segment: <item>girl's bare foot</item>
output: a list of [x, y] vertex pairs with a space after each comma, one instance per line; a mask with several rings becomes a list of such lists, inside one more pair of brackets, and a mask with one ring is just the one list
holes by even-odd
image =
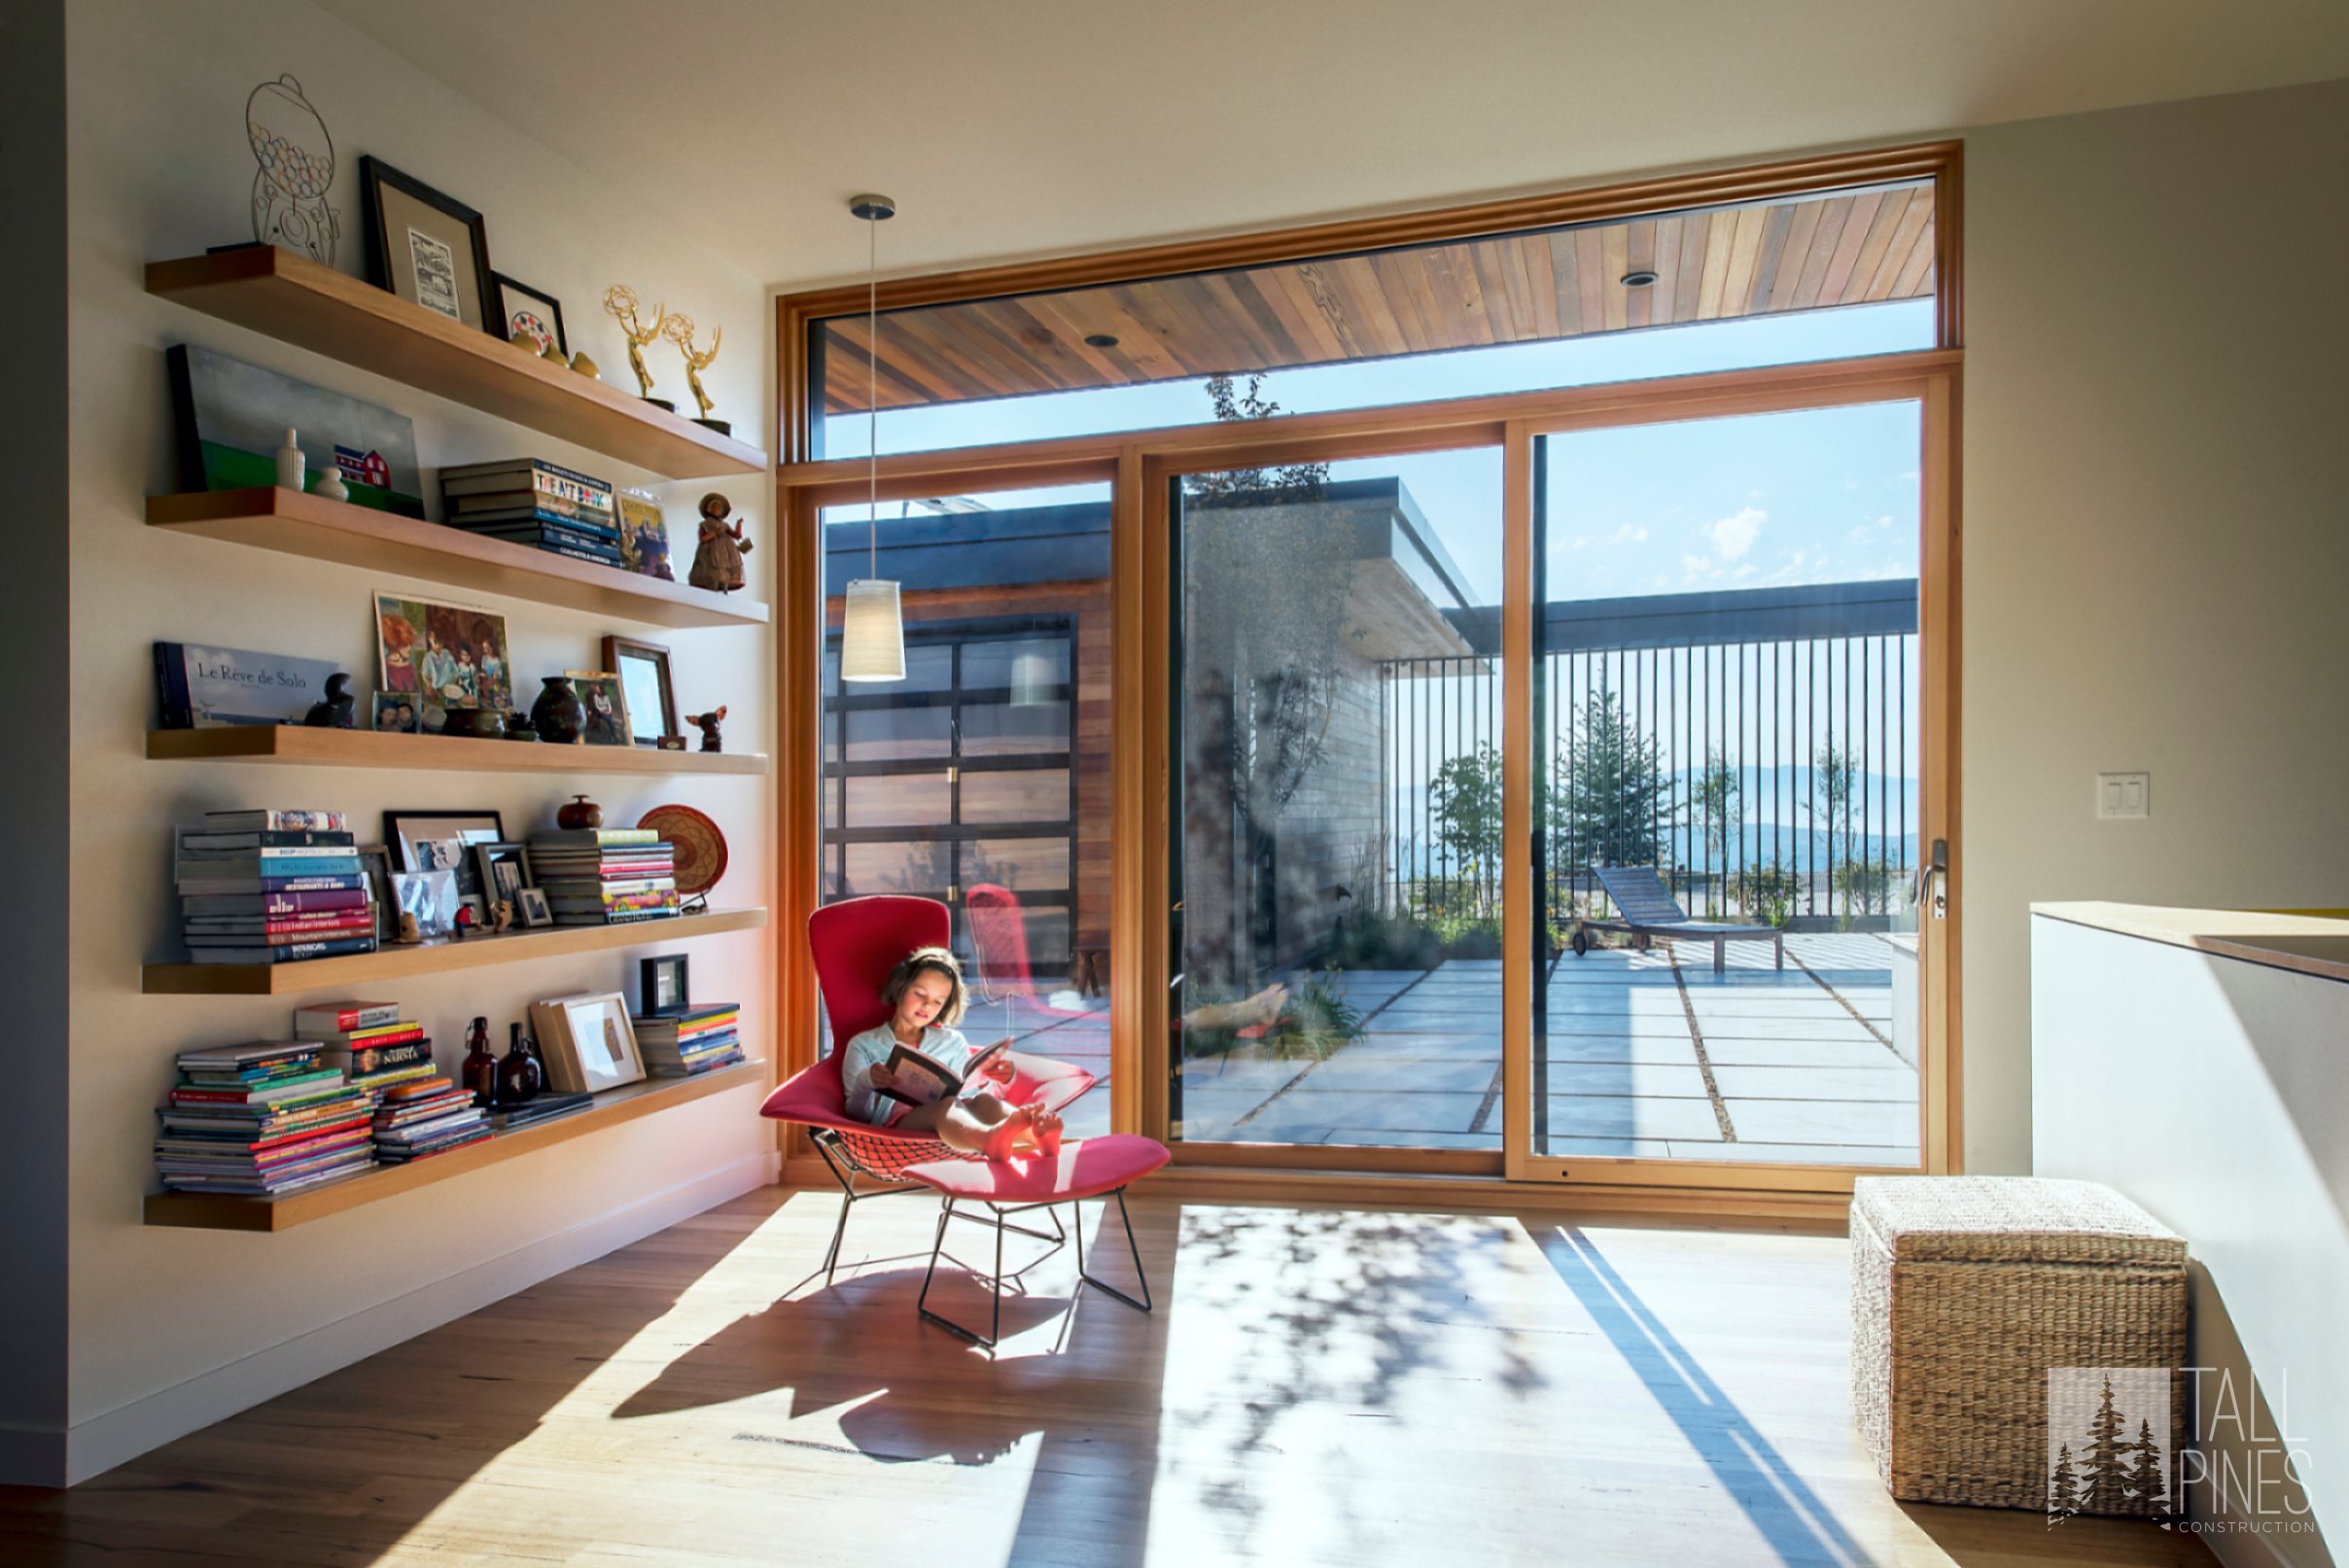
[[1005, 1161], [1022, 1152], [1033, 1152], [1037, 1145], [1034, 1123], [1039, 1111], [1034, 1106], [1021, 1106], [1013, 1109], [990, 1131], [981, 1153], [988, 1161]]
[[1062, 1146], [1064, 1127], [1062, 1118], [1054, 1112], [1038, 1109], [1034, 1117], [1033, 1130], [1039, 1152], [1048, 1157], [1057, 1156]]

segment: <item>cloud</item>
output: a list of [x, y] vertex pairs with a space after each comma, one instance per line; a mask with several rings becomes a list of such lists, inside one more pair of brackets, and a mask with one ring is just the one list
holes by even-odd
[[1724, 561], [1735, 560], [1745, 555], [1753, 546], [1767, 519], [1767, 512], [1757, 507], [1748, 506], [1705, 526], [1700, 532], [1711, 542], [1716, 553]]
[[1615, 533], [1606, 542], [1611, 543], [1637, 542], [1646, 540], [1649, 537], [1649, 531], [1646, 526], [1627, 523], [1620, 526]]

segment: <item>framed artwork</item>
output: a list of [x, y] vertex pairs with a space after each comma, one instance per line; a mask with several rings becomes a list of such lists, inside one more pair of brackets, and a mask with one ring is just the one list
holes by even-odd
[[554, 918], [548, 898], [543, 889], [533, 887], [524, 887], [517, 896], [517, 910], [522, 923], [527, 927], [544, 927], [554, 924]]
[[582, 736], [583, 744], [597, 746], [627, 746], [632, 743], [628, 712], [621, 691], [619, 676], [609, 671], [595, 672], [573, 671], [566, 674], [585, 709], [586, 720]]
[[615, 495], [622, 565], [629, 572], [675, 581], [664, 515], [657, 503], [647, 497], [622, 493]]
[[493, 904], [501, 900], [519, 905], [519, 893], [535, 882], [527, 846], [518, 842], [487, 842], [471, 846], [486, 899]]
[[391, 879], [397, 914], [413, 917], [420, 935], [428, 939], [448, 937], [454, 933], [461, 902], [453, 874], [445, 869], [393, 874]]
[[406, 300], [473, 328], [504, 336], [495, 297], [483, 219], [478, 212], [369, 156], [361, 157], [362, 205], [367, 236], [369, 281]]
[[594, 1092], [643, 1080], [646, 1074], [624, 1001], [618, 993], [590, 993], [534, 1003], [531, 1010], [537, 1037], [558, 1092]]
[[374, 694], [373, 727], [377, 732], [421, 734], [420, 705], [417, 694], [377, 690]]
[[192, 345], [176, 345], [166, 353], [173, 397], [179, 487], [187, 492], [272, 486], [276, 483], [275, 454], [290, 428], [305, 460], [306, 484], [313, 487], [330, 470], [340, 474], [349, 504], [420, 519], [426, 516], [413, 425], [407, 416]]
[[666, 646], [608, 634], [602, 640], [602, 654], [606, 668], [617, 675], [621, 709], [633, 743], [638, 747], [657, 748], [662, 739], [682, 736], [670, 672], [670, 652]]
[[419, 700], [418, 720], [427, 731], [438, 729], [435, 710], [482, 707], [503, 713], [513, 708], [506, 618], [489, 611], [379, 594], [373, 596], [379, 662], [378, 689], [383, 692], [414, 694]]
[[399, 908], [393, 890], [393, 868], [389, 850], [384, 844], [359, 846], [357, 852], [372, 901], [375, 918], [375, 933], [379, 941], [387, 942], [396, 938]]
[[568, 360], [569, 351], [560, 303], [554, 297], [508, 276], [492, 272], [491, 277], [498, 303], [498, 334], [509, 341], [516, 333], [525, 335], [543, 356], [550, 346]]
[[688, 1010], [687, 956], [680, 954], [645, 958], [640, 960], [640, 1017], [661, 1017], [681, 1014]]
[[478, 864], [470, 852], [474, 845], [508, 843], [499, 812], [388, 811], [384, 815], [384, 839], [393, 855], [395, 868], [401, 872], [448, 871], [454, 879], [454, 898], [471, 908], [476, 921], [487, 921], [488, 898]]

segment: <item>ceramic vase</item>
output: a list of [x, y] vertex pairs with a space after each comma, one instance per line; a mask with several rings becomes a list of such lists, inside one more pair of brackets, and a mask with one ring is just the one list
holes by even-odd
[[586, 721], [585, 707], [566, 677], [543, 678], [543, 688], [531, 710], [532, 722], [543, 741], [557, 744], [577, 744], [583, 733]]
[[517, 1105], [537, 1096], [544, 1088], [544, 1071], [536, 1055], [534, 1042], [523, 1036], [521, 1024], [515, 1023], [509, 1026], [509, 1048], [498, 1068], [499, 1103], [506, 1106]]
[[601, 807], [582, 794], [575, 796], [573, 800], [559, 808], [557, 814], [557, 827], [567, 831], [576, 831], [600, 827], [603, 821], [603, 812]]

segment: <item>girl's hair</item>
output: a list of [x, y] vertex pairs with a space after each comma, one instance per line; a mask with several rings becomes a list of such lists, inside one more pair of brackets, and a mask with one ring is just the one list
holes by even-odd
[[959, 961], [949, 949], [934, 946], [916, 949], [894, 966], [882, 990], [881, 998], [894, 1014], [918, 977], [926, 971], [938, 972], [947, 978], [950, 988], [947, 1001], [933, 1022], [935, 1026], [950, 1028], [960, 1023], [966, 1010], [966, 991]]

